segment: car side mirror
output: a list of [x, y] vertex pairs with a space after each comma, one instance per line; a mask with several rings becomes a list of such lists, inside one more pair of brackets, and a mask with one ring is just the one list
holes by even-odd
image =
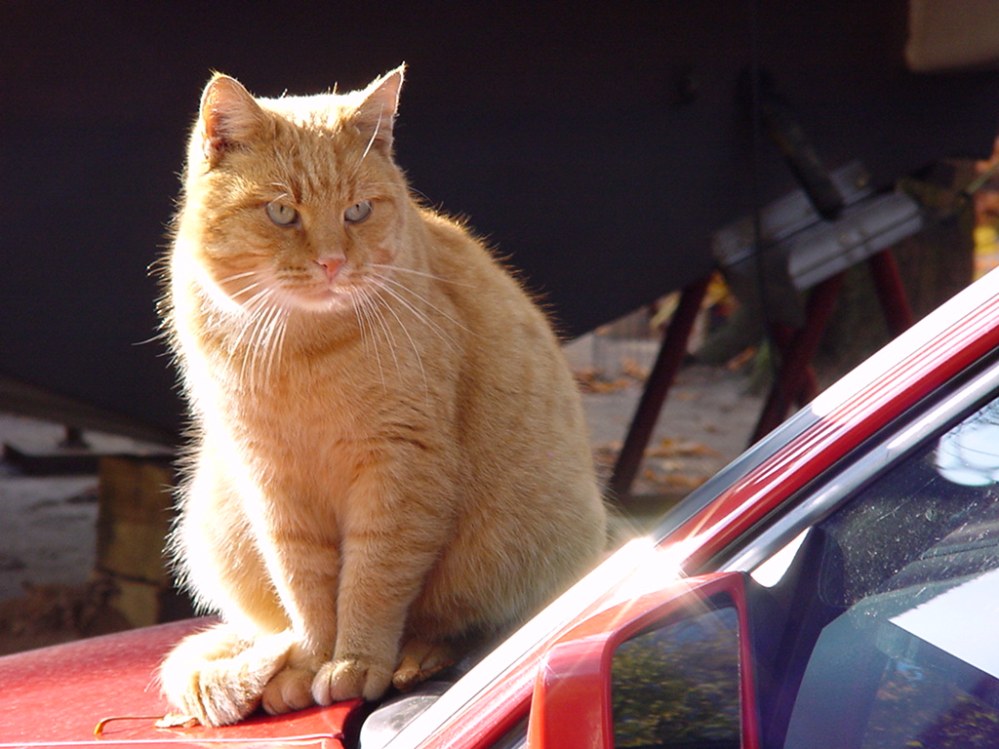
[[605, 747], [652, 746], [670, 743], [710, 742], [715, 746], [740, 746], [741, 736], [757, 736], [746, 597], [746, 580], [743, 573], [721, 573], [676, 581], [659, 590], [616, 605], [594, 615], [562, 637], [546, 654], [536, 679], [529, 723], [529, 746], [551, 748], [569, 746]]

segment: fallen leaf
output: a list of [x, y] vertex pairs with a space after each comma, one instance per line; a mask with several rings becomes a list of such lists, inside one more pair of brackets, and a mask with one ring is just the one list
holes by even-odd
[[591, 394], [603, 394], [626, 389], [632, 385], [633, 381], [627, 378], [619, 378], [615, 380], [608, 380], [602, 371], [592, 368], [575, 371], [574, 376], [581, 392]]
[[200, 721], [196, 717], [175, 713], [168, 713], [154, 723], [156, 728], [190, 728], [200, 725]]
[[718, 451], [702, 443], [697, 442], [676, 440], [668, 437], [662, 439], [659, 444], [645, 451], [646, 456], [664, 458], [691, 457], [719, 457]]
[[641, 383], [646, 381], [649, 375], [649, 368], [642, 366], [635, 360], [629, 357], [622, 360], [621, 365], [621, 371], [625, 376]]

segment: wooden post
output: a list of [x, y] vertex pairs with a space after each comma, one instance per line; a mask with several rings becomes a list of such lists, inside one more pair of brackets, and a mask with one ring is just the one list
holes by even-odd
[[99, 462], [99, 507], [97, 527], [97, 573], [109, 577], [116, 589], [110, 604], [134, 626], [145, 626], [190, 615], [191, 605], [175, 590], [164, 556], [165, 543], [172, 521], [172, 491], [174, 476], [171, 460], [165, 458], [133, 457], [104, 457]]

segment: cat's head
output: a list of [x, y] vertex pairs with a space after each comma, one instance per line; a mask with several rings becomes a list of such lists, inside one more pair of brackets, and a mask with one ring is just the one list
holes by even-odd
[[392, 159], [393, 124], [403, 77], [402, 66], [357, 92], [271, 99], [255, 98], [237, 80], [217, 73], [206, 86], [188, 152], [184, 201], [177, 223], [178, 235], [221, 303], [247, 309], [275, 307], [323, 312], [354, 309], [353, 297], [364, 292], [398, 259], [409, 191], [402, 174]]

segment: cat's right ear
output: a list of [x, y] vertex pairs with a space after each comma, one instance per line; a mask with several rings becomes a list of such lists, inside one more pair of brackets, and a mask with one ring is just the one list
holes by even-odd
[[257, 134], [265, 121], [263, 111], [249, 92], [234, 78], [216, 73], [206, 86], [201, 99], [199, 124], [203, 140], [204, 155], [211, 166], [215, 166], [227, 151], [240, 147]]
[[392, 149], [394, 121], [398, 108], [400, 91], [406, 67], [404, 63], [384, 76], [372, 82], [362, 94], [363, 100], [358, 107], [354, 115], [354, 120], [362, 135], [368, 138], [371, 145], [387, 153]]

